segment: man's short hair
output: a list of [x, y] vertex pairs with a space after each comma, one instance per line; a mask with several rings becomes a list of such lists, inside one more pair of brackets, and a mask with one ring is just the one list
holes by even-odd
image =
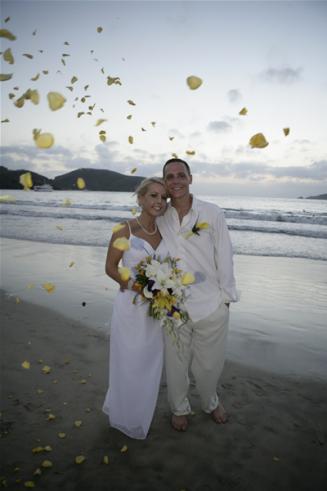
[[191, 170], [189, 164], [185, 161], [181, 159], [177, 158], [172, 158], [167, 161], [166, 162], [163, 167], [163, 177], [165, 177], [165, 170], [167, 166], [168, 165], [172, 163], [179, 163], [183, 164], [186, 168], [189, 175], [191, 176]]

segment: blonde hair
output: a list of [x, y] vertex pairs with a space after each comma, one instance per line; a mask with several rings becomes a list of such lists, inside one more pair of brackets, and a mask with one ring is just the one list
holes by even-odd
[[138, 198], [145, 195], [147, 193], [148, 189], [151, 184], [159, 184], [165, 187], [164, 181], [162, 178], [158, 177], [150, 177], [152, 178], [147, 178], [142, 181], [141, 182], [136, 189], [134, 193], [137, 197]]

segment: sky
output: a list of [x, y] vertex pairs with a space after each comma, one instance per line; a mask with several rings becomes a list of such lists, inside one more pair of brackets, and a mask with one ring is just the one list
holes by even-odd
[[[19, 1], [1, 1], [1, 26], [14, 34], [17, 39], [13, 41], [1, 38], [1, 52], [11, 48], [15, 62], [9, 65], [1, 55], [1, 73], [12, 74], [12, 79], [1, 82], [1, 120], [10, 120], [1, 124], [1, 164], [11, 169], [28, 169], [51, 178], [81, 167], [114, 170], [128, 175], [136, 168], [135, 176], [161, 175], [162, 164], [174, 154], [188, 161], [192, 170], [194, 192], [209, 194], [290, 197], [315, 195], [327, 192], [327, 65], [325, 59], [327, 40], [327, 1], [97, 1], [89, 0]], [[33, 139], [33, 128], [52, 133], [55, 144], [47, 150], [38, 148]], [[29, 88], [39, 90], [39, 105], [27, 100], [21, 109], [13, 103]], [[47, 93], [58, 92], [66, 98], [65, 106], [54, 112], [48, 106]], [[269, 145], [264, 148], [251, 148], [248, 141], [255, 133], [263, 133]], [[196, 90], [190, 90], [185, 80], [192, 75], [202, 78], [203, 84]], [[119, 77], [120, 84], [107, 85], [108, 77]], [[106, 131], [106, 142], [100, 140], [99, 131]], [[244, 117], [238, 113], [244, 106], [249, 111]], [[99, 118], [107, 120], [96, 127]], [[291, 128], [287, 137], [282, 130]], [[39, 73], [38, 81], [32, 80]]]

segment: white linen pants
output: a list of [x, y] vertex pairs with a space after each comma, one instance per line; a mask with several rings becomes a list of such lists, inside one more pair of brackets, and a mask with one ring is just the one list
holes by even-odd
[[191, 407], [188, 399], [189, 383], [189, 368], [191, 368], [200, 397], [202, 409], [209, 414], [219, 405], [217, 390], [217, 384], [224, 365], [229, 316], [229, 309], [225, 304], [221, 304], [210, 316], [197, 322], [189, 321], [179, 329], [179, 339], [178, 346], [171, 336], [165, 332], [165, 359], [167, 382], [168, 401], [172, 412], [177, 415], [185, 415], [191, 413]]

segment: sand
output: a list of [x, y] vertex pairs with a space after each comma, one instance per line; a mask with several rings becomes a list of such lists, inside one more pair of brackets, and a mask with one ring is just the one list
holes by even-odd
[[[196, 390], [192, 386], [191, 397], [195, 414], [191, 417], [188, 432], [179, 434], [170, 427], [165, 384], [161, 386], [157, 408], [148, 438], [143, 441], [132, 440], [110, 427], [101, 409], [108, 382], [108, 336], [58, 312], [22, 300], [17, 304], [14, 296], [1, 294], [1, 344], [2, 348], [1, 441], [2, 452], [1, 483], [11, 489], [23, 489], [25, 481], [34, 481], [36, 489], [94, 491], [108, 490], [177, 491], [256, 490], [260, 491], [323, 490], [327, 486], [326, 463], [327, 420], [326, 416], [327, 382], [319, 378], [299, 376], [287, 377], [246, 365], [227, 360], [221, 381], [220, 391], [231, 420], [225, 425], [215, 425], [211, 419], [200, 411]], [[51, 450], [33, 454], [32, 448], [49, 446]], [[77, 465], [74, 458], [83, 454], [87, 460]], [[41, 468], [43, 460], [51, 460], [52, 468]], [[47, 375], [41, 371], [46, 364], [52, 369]], [[29, 370], [22, 367], [23, 361], [31, 362]], [[42, 470], [41, 476], [33, 475], [37, 467]], [[83, 421], [80, 427], [73, 426], [76, 420]], [[65, 439], [57, 437], [60, 432], [66, 433]], [[104, 456], [108, 456], [108, 464], [103, 463]], [[47, 420], [52, 413], [56, 419]]]

